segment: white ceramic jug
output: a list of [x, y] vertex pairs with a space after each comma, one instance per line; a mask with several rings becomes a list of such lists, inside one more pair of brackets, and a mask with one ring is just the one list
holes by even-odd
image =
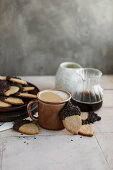
[[56, 89], [61, 89], [69, 91], [72, 95], [73, 93], [74, 92], [76, 87], [78, 73], [77, 75], [77, 69], [81, 68], [82, 67], [78, 64], [74, 62], [63, 62], [65, 63], [61, 63], [57, 71], [56, 76], [55, 85]]

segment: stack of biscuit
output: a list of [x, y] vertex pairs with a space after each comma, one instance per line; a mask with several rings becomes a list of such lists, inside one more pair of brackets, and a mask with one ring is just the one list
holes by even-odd
[[32, 91], [36, 88], [35, 87], [28, 85], [30, 84], [26, 81], [21, 80], [20, 78], [14, 77], [4, 76], [0, 76], [0, 108], [16, 106], [17, 105], [22, 105], [26, 103], [26, 101], [27, 101], [32, 98], [36, 98], [37, 96], [33, 94], [32, 95]]

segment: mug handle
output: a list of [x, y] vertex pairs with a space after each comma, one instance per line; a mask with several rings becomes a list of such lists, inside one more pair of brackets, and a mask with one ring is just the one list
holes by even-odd
[[38, 117], [33, 116], [31, 110], [31, 105], [38, 102], [38, 100], [33, 100], [29, 102], [27, 106], [27, 110], [28, 114], [32, 120], [37, 121], [38, 121]]

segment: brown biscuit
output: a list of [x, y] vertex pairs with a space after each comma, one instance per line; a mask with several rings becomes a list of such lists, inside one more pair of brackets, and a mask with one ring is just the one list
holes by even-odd
[[86, 120], [88, 117], [88, 113], [86, 112], [81, 112], [81, 116], [80, 114], [82, 120]]
[[38, 126], [36, 124], [32, 123], [26, 123], [28, 124], [24, 124], [17, 130], [21, 133], [31, 135], [38, 134], [39, 133]]
[[9, 96], [18, 92], [19, 91], [19, 87], [13, 86], [11, 86], [9, 90], [4, 93], [5, 96]]
[[35, 87], [31, 87], [29, 86], [27, 87], [23, 87], [23, 91], [31, 91], [35, 89]]
[[80, 116], [78, 115], [74, 115], [67, 117], [63, 120], [62, 119], [64, 127], [71, 133], [74, 134], [78, 134], [78, 132], [80, 128], [82, 125], [82, 121]]
[[6, 76], [0, 76], [0, 80], [6, 80]]
[[18, 83], [22, 84], [27, 85], [27, 82], [20, 79], [14, 78], [10, 78], [9, 81]]
[[93, 136], [94, 134], [94, 127], [92, 125], [88, 124], [86, 125], [82, 125], [80, 129], [79, 130], [79, 134], [86, 136]]
[[11, 107], [13, 105], [3, 102], [4, 101], [0, 101], [0, 108], [7, 107]]
[[19, 105], [24, 104], [23, 100], [19, 98], [13, 97], [9, 97], [3, 100], [7, 103], [8, 103], [16, 105]]
[[26, 93], [19, 93], [18, 97], [19, 96], [25, 98], [37, 98], [37, 95]]

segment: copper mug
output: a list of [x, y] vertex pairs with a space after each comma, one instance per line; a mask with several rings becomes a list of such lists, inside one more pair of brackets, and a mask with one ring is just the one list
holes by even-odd
[[[64, 127], [61, 120], [60, 121], [59, 114], [60, 111], [69, 100], [70, 102], [71, 96], [72, 95], [68, 92], [64, 90], [54, 89], [48, 89], [40, 91], [37, 95], [37, 99], [29, 102], [27, 106], [27, 110], [29, 115], [32, 120], [38, 121], [38, 122], [40, 125], [42, 127], [49, 130], [59, 130], [64, 128]], [[52, 102], [44, 101], [41, 99], [40, 98], [40, 94], [45, 91], [47, 91], [48, 90], [53, 90], [65, 92], [67, 95], [68, 93], [68, 98], [65, 100], [58, 102]], [[31, 105], [34, 103], [38, 103], [38, 117], [33, 116], [31, 112]]]

